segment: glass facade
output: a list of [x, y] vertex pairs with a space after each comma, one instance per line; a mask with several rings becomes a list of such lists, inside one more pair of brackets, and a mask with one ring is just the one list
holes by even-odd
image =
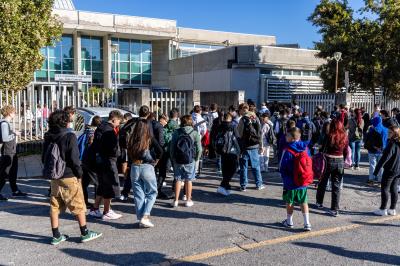
[[74, 74], [74, 48], [73, 39], [72, 35], [63, 35], [61, 40], [54, 45], [56, 46], [50, 46], [42, 48], [41, 51], [42, 54], [45, 58], [41, 67], [39, 70], [35, 71], [35, 82], [54, 82], [55, 74]]
[[148, 41], [113, 38], [112, 40], [112, 44], [118, 44], [119, 52], [112, 55], [112, 70], [113, 84], [116, 76], [119, 85], [147, 85], [151, 84], [152, 70], [152, 44]]
[[82, 74], [92, 75], [92, 86], [97, 86], [102, 87], [104, 82], [103, 55], [103, 41], [102, 37], [86, 36], [81, 36], [81, 68]]

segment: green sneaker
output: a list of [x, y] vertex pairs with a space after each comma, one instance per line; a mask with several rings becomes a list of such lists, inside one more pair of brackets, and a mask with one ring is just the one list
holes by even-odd
[[53, 237], [51, 241], [51, 245], [57, 245], [61, 243], [62, 242], [66, 241], [69, 237], [66, 235], [62, 235], [58, 238]]
[[102, 233], [100, 233], [92, 231], [89, 230], [87, 234], [85, 235], [81, 235], [81, 242], [84, 243], [89, 241], [94, 240], [102, 236]]

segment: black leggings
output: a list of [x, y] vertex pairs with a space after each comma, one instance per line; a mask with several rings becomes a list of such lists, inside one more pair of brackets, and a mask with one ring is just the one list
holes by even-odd
[[4, 155], [0, 156], [0, 193], [3, 188], [6, 182], [6, 179], [10, 180], [9, 181], [12, 192], [14, 192], [18, 191], [17, 181], [18, 163], [18, 158], [16, 154], [14, 155]]
[[390, 191], [391, 201], [390, 209], [395, 209], [398, 199], [398, 187], [400, 179], [400, 176], [396, 176], [390, 175], [385, 172], [384, 172], [382, 177], [381, 186], [381, 208], [382, 210], [387, 208], [387, 206], [389, 199], [389, 193]]

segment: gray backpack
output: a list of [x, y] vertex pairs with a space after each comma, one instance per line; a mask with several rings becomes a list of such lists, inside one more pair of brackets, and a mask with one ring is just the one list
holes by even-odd
[[[66, 165], [66, 163], [61, 157], [61, 155], [60, 150], [58, 145], [55, 141], [50, 143], [46, 151], [44, 159], [43, 177], [47, 179], [54, 180], [55, 180], [59, 179], [63, 177]], [[62, 137], [65, 135], [61, 136]]]

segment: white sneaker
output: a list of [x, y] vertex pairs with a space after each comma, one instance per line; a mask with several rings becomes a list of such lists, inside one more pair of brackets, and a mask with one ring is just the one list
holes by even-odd
[[224, 196], [229, 196], [230, 194], [225, 188], [220, 186], [219, 188], [218, 186], [217, 193], [218, 193]]
[[185, 195], [183, 195], [182, 199], [183, 201], [187, 201], [187, 196]]
[[95, 218], [102, 218], [103, 214], [102, 213], [99, 209], [95, 210], [90, 210], [89, 214], [88, 215]]
[[190, 201], [186, 201], [185, 206], [188, 207], [192, 207], [194, 204], [192, 200], [188, 200]]
[[122, 215], [120, 214], [115, 213], [113, 210], [109, 210], [109, 212], [103, 215], [102, 219], [105, 220], [114, 220], [118, 219], [122, 217]]
[[175, 201], [175, 199], [171, 204], [172, 207], [175, 208], [179, 206], [179, 201]]
[[387, 210], [385, 209], [383, 210], [379, 209], [375, 211], [374, 210], [374, 214], [378, 216], [387, 216], [388, 214]]
[[396, 216], [397, 214], [395, 209], [389, 209], [387, 212], [388, 215], [392, 216]]
[[151, 219], [146, 218], [142, 218], [139, 224], [141, 226], [139, 227], [146, 228], [153, 228], [154, 226], [153, 222], [152, 224], [150, 220]]

